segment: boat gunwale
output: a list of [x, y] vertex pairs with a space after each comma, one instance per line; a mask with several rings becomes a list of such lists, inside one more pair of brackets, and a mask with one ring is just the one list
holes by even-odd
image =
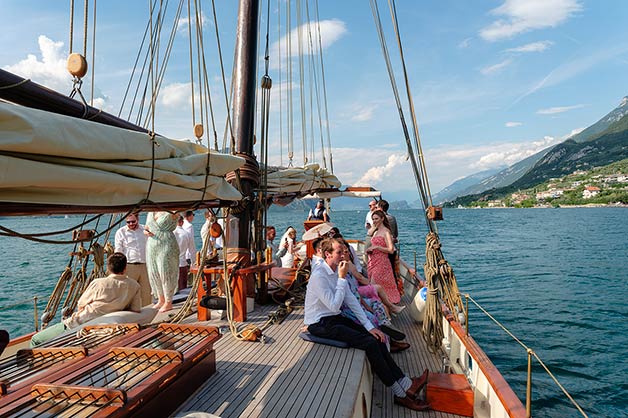
[[[525, 407], [514, 391], [494, 364], [471, 335], [467, 335], [461, 324], [456, 320], [454, 316], [444, 303], [441, 303], [441, 308], [445, 319], [448, 321], [451, 328], [476, 364], [477, 364], [506, 411], [510, 417], [526, 417]], [[400, 263], [402, 263], [409, 274], [417, 280], [421, 285], [425, 285], [425, 281], [418, 276], [415, 269], [410, 267], [406, 262], [400, 259]]]

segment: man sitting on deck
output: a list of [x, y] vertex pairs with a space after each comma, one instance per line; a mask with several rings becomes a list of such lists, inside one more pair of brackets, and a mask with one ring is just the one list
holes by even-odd
[[122, 310], [127, 310], [140, 313], [142, 308], [140, 288], [138, 282], [126, 276], [127, 260], [124, 254], [117, 252], [107, 257], [107, 265], [109, 276], [93, 280], [79, 299], [76, 312], [58, 324], [49, 327], [35, 334], [31, 340], [31, 347], [41, 344], [64, 333], [66, 330], [78, 327], [83, 324], [103, 315]]
[[[364, 350], [374, 373], [381, 379], [384, 384], [393, 390], [395, 402], [410, 409], [421, 411], [429, 408], [429, 404], [418, 399], [419, 394], [427, 382], [427, 375], [417, 378], [408, 378], [393, 360], [384, 342], [386, 336], [368, 321], [357, 300], [348, 289], [345, 278], [348, 269], [347, 264], [343, 259], [343, 249], [341, 244], [333, 239], [326, 239], [320, 244], [324, 261], [313, 267], [306, 291], [304, 321], [312, 335], [346, 342], [349, 346]], [[340, 314], [340, 308], [344, 301], [363, 325], [361, 326]]]

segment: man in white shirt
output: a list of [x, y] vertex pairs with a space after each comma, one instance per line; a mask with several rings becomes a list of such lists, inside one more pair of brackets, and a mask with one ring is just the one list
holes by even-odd
[[134, 213], [127, 216], [126, 221], [126, 225], [118, 230], [115, 235], [115, 252], [119, 252], [125, 255], [127, 260], [127, 276], [135, 280], [140, 284], [141, 292], [141, 302], [143, 307], [152, 303], [151, 289], [146, 266], [146, 235], [144, 234], [145, 226], [139, 223], [139, 214]]
[[266, 226], [266, 242], [267, 246], [271, 249], [273, 260], [277, 267], [281, 267], [281, 258], [286, 254], [287, 250], [287, 243], [280, 248], [278, 246], [274, 241], [276, 234], [276, 228], [273, 226]]
[[195, 214], [193, 210], [189, 210], [185, 212], [183, 225], [183, 229], [189, 233], [192, 238], [192, 247], [185, 252], [185, 259], [187, 263], [189, 267], [195, 258], [196, 253], [194, 228], [192, 224], [193, 218], [194, 220]]
[[369, 212], [367, 212], [365, 220], [365, 227], [367, 231], [370, 230], [373, 224], [372, 217], [373, 212], [378, 209], [377, 208], [377, 201], [373, 198], [369, 203]]
[[115, 253], [107, 257], [107, 269], [109, 276], [93, 280], [78, 300], [76, 312], [61, 322], [45, 329], [34, 335], [31, 340], [31, 346], [35, 346], [64, 333], [67, 329], [72, 329], [101, 316], [110, 313], [125, 310], [136, 312], [141, 312], [140, 285], [134, 280], [126, 276], [127, 260], [123, 253]]
[[184, 229], [184, 218], [179, 215], [176, 229], [173, 231], [179, 247], [179, 268], [178, 291], [187, 288], [188, 276], [190, 266], [187, 261], [186, 254], [191, 251], [194, 251], [194, 243], [192, 235]]
[[[374, 373], [381, 379], [384, 384], [393, 390], [395, 403], [414, 410], [429, 410], [429, 405], [419, 399], [419, 394], [427, 382], [427, 372], [419, 378], [408, 378], [395, 363], [384, 343], [385, 337], [366, 317], [358, 301], [348, 288], [345, 278], [349, 265], [344, 261], [342, 244], [335, 239], [325, 239], [320, 245], [324, 260], [313, 267], [306, 291], [304, 322], [312, 335], [346, 342], [352, 347], [364, 350]], [[351, 309], [362, 325], [357, 324], [351, 320], [341, 315], [340, 307], [344, 303]]]

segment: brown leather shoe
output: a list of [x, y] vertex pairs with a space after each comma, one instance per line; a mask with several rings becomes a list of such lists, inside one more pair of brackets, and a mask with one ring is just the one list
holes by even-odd
[[407, 394], [411, 397], [415, 399], [419, 398], [420, 393], [427, 384], [429, 375], [429, 371], [427, 368], [422, 375], [418, 377], [414, 377], [410, 380], [412, 380], [412, 386], [408, 389]]
[[426, 402], [422, 401], [418, 401], [407, 396], [402, 398], [394, 396], [394, 402], [399, 405], [417, 411], [424, 411], [430, 409], [430, 404]]
[[391, 340], [390, 345], [390, 351], [391, 353], [395, 353], [403, 351], [409, 348], [410, 344], [409, 343]]

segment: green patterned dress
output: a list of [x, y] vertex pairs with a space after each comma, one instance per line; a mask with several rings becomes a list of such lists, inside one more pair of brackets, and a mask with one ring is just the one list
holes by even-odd
[[163, 296], [166, 301], [171, 301], [173, 296], [177, 290], [179, 269], [179, 248], [175, 236], [173, 232], [177, 226], [176, 219], [168, 212], [148, 213], [146, 226], [154, 235], [148, 237], [146, 247], [146, 256], [147, 270], [153, 295], [157, 297]]

